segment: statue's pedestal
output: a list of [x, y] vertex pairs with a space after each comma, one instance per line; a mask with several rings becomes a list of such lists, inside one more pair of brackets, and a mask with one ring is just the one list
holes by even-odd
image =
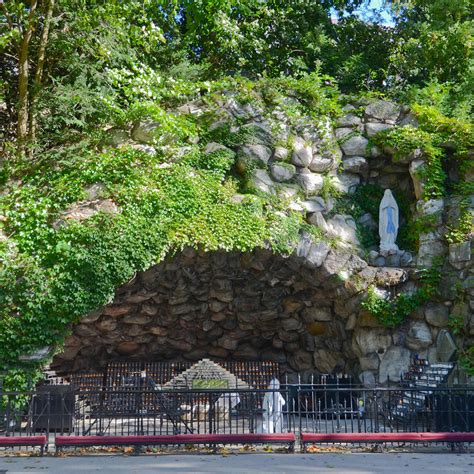
[[386, 250], [381, 250], [379, 251], [373, 250], [369, 252], [368, 257], [369, 264], [373, 266], [385, 267], [405, 267], [413, 265], [413, 257], [411, 253], [407, 251], [401, 250], [397, 247], [396, 249]]

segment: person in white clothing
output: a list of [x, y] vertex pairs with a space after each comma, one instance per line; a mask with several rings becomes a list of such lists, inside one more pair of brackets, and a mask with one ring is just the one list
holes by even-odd
[[276, 378], [271, 380], [268, 390], [269, 390], [265, 395], [263, 401], [263, 433], [278, 433], [282, 432], [282, 411], [285, 404], [285, 400], [279, 391], [280, 387], [280, 382]]

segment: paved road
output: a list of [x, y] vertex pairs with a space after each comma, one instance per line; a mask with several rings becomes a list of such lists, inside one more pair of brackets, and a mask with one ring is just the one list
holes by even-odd
[[60, 458], [48, 457], [40, 458], [36, 457], [24, 458], [20, 457], [0, 458], [0, 474], [48, 473], [73, 474], [99, 473], [104, 474], [138, 474], [150, 472], [160, 473], [223, 473], [227, 474], [260, 473], [293, 473], [370, 474], [374, 473], [393, 474], [407, 473], [428, 474], [461, 474], [474, 472], [474, 453], [467, 454], [445, 453], [427, 454], [423, 453], [341, 454], [323, 453], [325, 454], [241, 454], [224, 456], [220, 455], [165, 455], [157, 456], [147, 455], [137, 457], [112, 455], [71, 457]]

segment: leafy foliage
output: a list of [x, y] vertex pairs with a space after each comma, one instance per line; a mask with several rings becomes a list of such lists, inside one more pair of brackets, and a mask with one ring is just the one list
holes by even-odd
[[421, 286], [413, 294], [401, 293], [393, 298], [382, 296], [378, 293], [375, 287], [369, 287], [366, 298], [360, 305], [376, 318], [383, 325], [389, 327], [396, 327], [403, 323], [407, 317], [413, 313], [417, 308], [431, 299], [437, 294], [439, 283], [441, 279], [441, 273], [439, 268], [435, 266], [431, 268], [421, 270], [419, 277]]

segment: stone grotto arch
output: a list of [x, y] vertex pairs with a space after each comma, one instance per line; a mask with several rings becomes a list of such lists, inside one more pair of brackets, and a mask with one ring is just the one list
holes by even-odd
[[[400, 364], [408, 365], [410, 356], [409, 348], [394, 346], [397, 337], [389, 330], [380, 326], [372, 316], [360, 310], [360, 303], [370, 283], [393, 289], [404, 285], [408, 278], [406, 270], [384, 267], [371, 267], [355, 254], [333, 249], [323, 243], [314, 244], [304, 234], [294, 255], [284, 257], [262, 249], [250, 253], [197, 251], [187, 248], [174, 257], [137, 275], [125, 285], [117, 289], [113, 303], [90, 314], [74, 327], [72, 335], [66, 340], [64, 351], [53, 359], [52, 368], [62, 373], [102, 368], [108, 361], [124, 359], [145, 360], [198, 360], [202, 358], [245, 360], [270, 360], [279, 362], [285, 372], [313, 373], [346, 372], [372, 379], [379, 373], [379, 379], [384, 382], [388, 375], [393, 378]], [[399, 361], [395, 368], [387, 363], [396, 351]]]

